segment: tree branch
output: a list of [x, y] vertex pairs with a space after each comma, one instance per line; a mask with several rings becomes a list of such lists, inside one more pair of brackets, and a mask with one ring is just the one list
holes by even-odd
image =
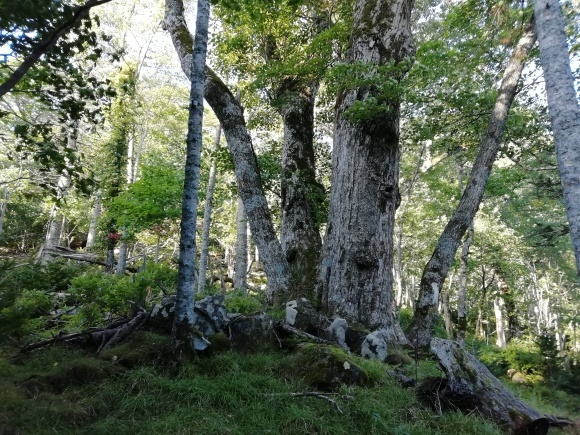
[[96, 6], [110, 2], [112, 0], [88, 0], [87, 3], [79, 7], [73, 15], [71, 19], [63, 23], [58, 27], [43, 41], [39, 43], [12, 74], [0, 86], [0, 97], [11, 91], [18, 83], [28, 71], [40, 58], [44, 54], [54, 47], [60, 38], [71, 30], [83, 19], [88, 16], [90, 9]]

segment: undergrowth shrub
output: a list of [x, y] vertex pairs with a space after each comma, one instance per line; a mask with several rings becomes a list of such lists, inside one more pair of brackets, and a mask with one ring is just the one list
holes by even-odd
[[27, 335], [40, 330], [44, 327], [44, 318], [58, 303], [56, 294], [66, 292], [72, 278], [82, 272], [87, 267], [74, 264], [70, 265], [63, 261], [55, 261], [42, 266], [32, 263], [18, 263], [12, 260], [2, 260], [0, 264], [0, 340], [5, 340], [9, 337], [16, 339], [20, 339]]
[[224, 303], [228, 312], [246, 314], [252, 314], [262, 310], [265, 305], [265, 294], [253, 294], [243, 290], [235, 289], [225, 294]]

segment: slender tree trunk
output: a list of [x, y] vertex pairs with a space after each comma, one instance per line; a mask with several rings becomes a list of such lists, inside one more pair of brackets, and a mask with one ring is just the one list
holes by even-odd
[[453, 339], [453, 329], [449, 304], [449, 291], [444, 292], [442, 299], [442, 305], [447, 336], [448, 339]]
[[496, 345], [504, 350], [506, 347], [506, 339], [504, 323], [503, 314], [503, 309], [504, 305], [503, 300], [499, 295], [494, 298], [494, 312], [496, 323], [496, 332], [497, 336], [496, 341]]
[[404, 303], [404, 274], [402, 256], [403, 247], [404, 225], [407, 207], [411, 199], [415, 184], [419, 177], [421, 169], [425, 161], [424, 156], [427, 152], [429, 148], [428, 141], [426, 141], [417, 160], [414, 173], [404, 190], [402, 202], [396, 213], [395, 248], [396, 258], [394, 270], [394, 274], [396, 287], [395, 307], [401, 308], [403, 304], [410, 306], [408, 299]]
[[234, 273], [234, 288], [245, 290], [247, 286], [246, 278], [247, 274], [247, 254], [248, 250], [247, 239], [247, 226], [248, 226], [246, 213], [245, 213], [242, 200], [238, 197], [237, 218], [237, 228], [236, 249], [235, 253], [236, 257]]
[[125, 240], [123, 242], [123, 238], [127, 237], [127, 232], [124, 230], [122, 233], [121, 243], [119, 245], [119, 250], [118, 259], [116, 267], [116, 274], [125, 274], [127, 256], [128, 254], [128, 246]]
[[480, 144], [479, 151], [463, 194], [455, 211], [441, 235], [431, 258], [425, 267], [421, 280], [419, 297], [415, 309], [414, 318], [409, 331], [409, 338], [412, 343], [417, 342], [421, 348], [427, 346], [431, 338], [436, 317], [436, 308], [443, 283], [452, 264], [461, 239], [473, 221], [483, 197], [485, 186], [493, 165], [502, 137], [510, 107], [515, 97], [518, 83], [528, 54], [536, 40], [533, 23], [528, 26], [517, 45], [506, 68], [493, 111], [485, 135]]
[[540, 57], [545, 79], [549, 111], [563, 191], [573, 248], [575, 255], [579, 283], [580, 281], [580, 111], [574, 85], [574, 77], [571, 71], [565, 31], [565, 23], [560, 4], [558, 0], [534, 0], [534, 7], [540, 52]]
[[102, 195], [100, 190], [96, 192], [94, 202], [93, 209], [91, 214], [88, 234], [87, 239], [86, 249], [89, 250], [93, 247], [96, 238], [98, 221], [101, 213]]
[[172, 332], [172, 350], [176, 353], [190, 354], [194, 352], [196, 336], [194, 324], [196, 315], [194, 309], [194, 297], [196, 285], [195, 279], [196, 269], [195, 263], [196, 249], [196, 226], [198, 202], [198, 196], [201, 162], [203, 115], [203, 103], [205, 72], [205, 65], [207, 52], [210, 0], [198, 0], [197, 6], [196, 32], [191, 63], [191, 84], [185, 169], [185, 173], [180, 238], [180, 249], [178, 275], [178, 282]]
[[7, 187], [2, 188], [2, 201], [0, 204], [0, 238], [1, 238], [3, 231], [3, 226], [5, 219], [5, 218], [7, 211], [8, 203], [10, 195]]
[[468, 313], [467, 296], [467, 284], [468, 270], [469, 250], [473, 242], [474, 236], [474, 232], [473, 223], [469, 226], [467, 236], [464, 241], [461, 254], [459, 277], [458, 300], [458, 324], [457, 339], [460, 344], [463, 344], [465, 338], [467, 327], [467, 317]]
[[[322, 258], [318, 289], [323, 307], [330, 315], [337, 314], [374, 328], [384, 328], [389, 341], [405, 342], [405, 338], [392, 312], [393, 284], [393, 236], [395, 212], [400, 202], [399, 185], [399, 101], [391, 101], [388, 113], [371, 115], [363, 121], [350, 122], [344, 113], [357, 102], [376, 98], [376, 91], [373, 87], [343, 91], [337, 101], [333, 150], [333, 172], [328, 223]], [[353, 30], [346, 60], [350, 63], [373, 63], [381, 65], [391, 61], [400, 62], [411, 57], [414, 53], [410, 24], [412, 0], [357, 0], [355, 6]], [[396, 80], [403, 77], [391, 77]]]
[[[262, 187], [261, 178], [251, 139], [246, 127], [242, 106], [215, 73], [206, 67], [205, 96], [221, 124], [234, 162], [238, 192], [244, 204], [254, 239], [258, 247], [268, 281], [268, 299], [273, 302], [275, 295], [286, 293], [288, 285], [288, 265], [275, 231], [266, 199]], [[190, 78], [191, 51], [192, 40], [183, 15], [183, 0], [166, 0], [165, 27], [169, 32], [185, 73]]]
[[[45, 253], [45, 249], [50, 249], [59, 245], [60, 241], [64, 216], [60, 215], [58, 205], [56, 204], [51, 208], [50, 220], [45, 242], [37, 255], [37, 261], [42, 264], [50, 261], [53, 257]], [[59, 177], [56, 188], [56, 193], [57, 201], [61, 200], [68, 195], [71, 183], [71, 178], [69, 172], [65, 169]], [[77, 144], [77, 131], [76, 126], [71, 127], [67, 136], [67, 146], [69, 149], [76, 150]]]
[[206, 193], [202, 234], [202, 245], [200, 257], [199, 274], [199, 283], [198, 288], [200, 292], [207, 283], [207, 273], [209, 253], [209, 239], [211, 223], [211, 216], [213, 205], [213, 197], [215, 189], [216, 177], [216, 165], [214, 153], [216, 152], [219, 146], [221, 138], [221, 125], [217, 125], [215, 133], [214, 145], [212, 151], [211, 164], [209, 174], [209, 178]]
[[284, 143], [282, 157], [281, 195], [282, 199], [281, 243], [289, 268], [290, 284], [286, 295], [279, 295], [282, 302], [302, 296], [313, 301], [322, 242], [320, 234], [316, 210], [316, 206], [324, 197], [324, 189], [316, 180], [316, 173], [314, 151], [314, 107], [317, 85], [296, 90], [288, 89], [282, 92], [278, 99], [282, 102], [279, 109], [284, 125]]

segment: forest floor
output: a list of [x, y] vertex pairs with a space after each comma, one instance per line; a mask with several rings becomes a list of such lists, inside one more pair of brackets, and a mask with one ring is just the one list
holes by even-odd
[[[414, 389], [402, 389], [388, 373], [392, 368], [381, 363], [360, 359], [361, 365], [367, 373], [370, 381], [367, 386], [343, 386], [339, 390], [318, 395], [300, 394], [316, 390], [297, 375], [292, 354], [268, 353], [245, 355], [228, 350], [199, 358], [178, 367], [164, 361], [163, 350], [167, 344], [167, 337], [143, 331], [132, 336], [127, 342], [104, 352], [97, 358], [83, 350], [53, 347], [16, 359], [14, 350], [3, 348], [0, 355], [0, 434], [69, 434], [76, 433], [103, 434], [419, 434], [501, 434], [498, 428], [475, 413], [464, 415], [458, 412], [440, 413], [431, 409], [417, 398]], [[580, 397], [541, 386], [523, 386], [507, 383], [518, 395], [542, 412], [557, 415], [564, 415], [577, 420], [580, 415]], [[441, 376], [440, 372], [431, 360], [399, 367], [411, 377]], [[572, 434], [574, 429], [550, 432]]]

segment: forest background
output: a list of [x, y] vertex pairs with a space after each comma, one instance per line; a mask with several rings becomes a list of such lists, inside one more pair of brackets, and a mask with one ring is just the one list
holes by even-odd
[[[318, 262], [329, 211], [336, 95], [346, 89], [373, 87], [380, 93], [353, 106], [346, 117], [354, 123], [389, 115], [390, 100], [400, 101], [400, 173], [392, 245], [392, 308], [397, 322], [406, 326], [420, 305], [420, 285], [424, 270], [462, 194], [487, 127], [506, 64], [531, 15], [530, 6], [498, 2], [416, 3], [411, 21], [416, 52], [411, 62], [388, 62], [376, 71], [344, 65], [353, 18], [351, 2], [250, 2], [217, 2], [212, 14], [208, 63], [241, 102], [275, 231], [280, 235], [281, 253], [291, 265], [292, 289], [277, 302], [297, 296], [324, 297], [324, 290], [317, 290]], [[70, 325], [89, 327], [128, 310], [127, 300], [151, 301], [151, 293], [175, 287], [188, 109], [188, 83], [168, 32], [172, 29], [161, 2], [122, 3], [113, 1], [94, 9], [99, 17], [67, 48], [44, 58], [1, 102], [0, 239], [4, 258], [5, 277], [26, 257], [46, 265], [69, 251], [55, 252], [57, 246], [81, 249], [118, 274], [117, 278], [93, 270], [76, 275], [61, 292], [75, 296], [75, 303], [62, 305]], [[450, 337], [466, 332], [500, 347], [537, 347], [538, 337], [551, 341], [563, 365], [574, 365], [578, 345], [578, 282], [551, 132], [538, 49], [534, 48], [527, 60], [478, 214], [464, 237], [435, 306], [442, 319], [433, 327]], [[206, 107], [202, 158], [198, 233], [201, 250], [198, 295], [231, 287], [261, 302], [275, 294], [267, 269], [268, 253], [257, 251], [239, 195], [234, 165], [214, 114]], [[36, 329], [52, 306], [54, 289], [10, 288], [2, 287], [3, 334], [20, 341]], [[299, 137], [308, 115], [293, 125], [293, 96], [302, 97], [303, 111], [311, 110], [311, 149], [289, 173], [288, 135]], [[563, 3], [573, 73], [578, 76], [577, 4]], [[7, 52], [0, 71], [4, 78], [11, 72], [11, 54]], [[304, 213], [289, 217], [289, 210], [302, 200]], [[140, 273], [125, 278], [128, 267]], [[3, 32], [3, 47], [12, 42]], [[185, 11], [191, 23], [196, 11]], [[306, 226], [296, 231], [296, 222]]]

